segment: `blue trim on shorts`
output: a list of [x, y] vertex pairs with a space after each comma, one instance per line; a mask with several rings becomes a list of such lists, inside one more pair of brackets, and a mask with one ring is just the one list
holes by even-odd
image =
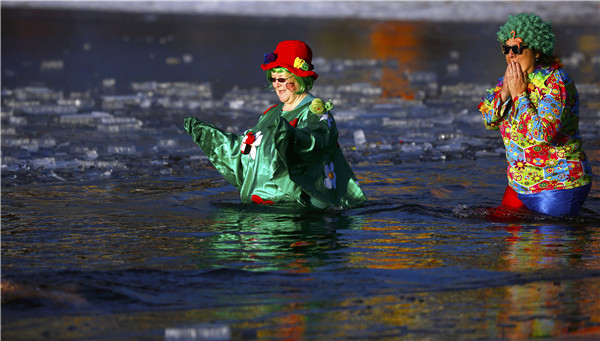
[[591, 182], [590, 184], [572, 189], [550, 190], [532, 194], [518, 194], [518, 197], [528, 209], [556, 217], [564, 215], [574, 216], [579, 215], [580, 209], [587, 197], [591, 189]]

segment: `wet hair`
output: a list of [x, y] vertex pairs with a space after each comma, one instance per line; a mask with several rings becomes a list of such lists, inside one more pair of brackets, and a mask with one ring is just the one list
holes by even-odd
[[536, 50], [547, 57], [549, 57], [553, 55], [556, 38], [552, 30], [552, 25], [550, 21], [544, 22], [541, 17], [533, 13], [521, 13], [516, 15], [509, 15], [506, 23], [501, 27], [497, 33], [498, 41], [503, 44], [509, 39], [513, 38], [513, 30], [516, 36], [522, 38], [525, 44], [531, 48]]
[[279, 73], [285, 73], [293, 76], [298, 84], [300, 89], [295, 94], [301, 94], [311, 90], [314, 84], [314, 78], [310, 76], [306, 77], [300, 77], [296, 75], [291, 73], [287, 68], [283, 67], [276, 67], [266, 71], [266, 78], [269, 83], [268, 87], [273, 89], [272, 83], [268, 79], [272, 77], [272, 72]]

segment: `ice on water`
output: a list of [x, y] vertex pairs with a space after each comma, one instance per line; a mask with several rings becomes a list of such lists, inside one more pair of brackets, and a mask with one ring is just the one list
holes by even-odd
[[[214, 97], [210, 83], [164, 82], [151, 81], [131, 83], [131, 93], [65, 93], [61, 90], [44, 87], [29, 87], [3, 90], [2, 127], [2, 175], [22, 183], [65, 180], [126, 176], [140, 172], [159, 175], [171, 175], [191, 169], [189, 163], [200, 163], [206, 166], [206, 159], [198, 156], [200, 152], [180, 126], [183, 117], [196, 116], [238, 134], [251, 126], [257, 116], [276, 101], [273, 93], [259, 87], [247, 89], [235, 87], [218, 99]], [[476, 106], [489, 84], [468, 84], [440, 85], [434, 72], [412, 72], [404, 74], [417, 94], [416, 99], [383, 98], [382, 89], [375, 83], [346, 81], [343, 77], [344, 66], [361, 67], [375, 74], [387, 61], [367, 60], [327, 60], [320, 58], [323, 79], [338, 77], [335, 82], [316, 84], [312, 93], [335, 103], [334, 112], [340, 134], [339, 140], [345, 154], [353, 161], [363, 160], [368, 153], [370, 159], [383, 159], [395, 162], [417, 161], [436, 162], [450, 159], [500, 157], [505, 152], [497, 136], [484, 129]], [[581, 130], [588, 134], [596, 134], [600, 125], [599, 112], [587, 111], [588, 120]], [[597, 84], [580, 84], [581, 94], [598, 98], [600, 90]]]

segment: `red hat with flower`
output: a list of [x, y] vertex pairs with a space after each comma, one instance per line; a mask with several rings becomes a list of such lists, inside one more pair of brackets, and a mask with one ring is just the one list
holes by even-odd
[[265, 54], [264, 62], [261, 66], [263, 70], [268, 70], [277, 67], [284, 67], [297, 76], [302, 77], [313, 77], [315, 80], [319, 75], [313, 71], [314, 67], [311, 63], [312, 61], [312, 50], [306, 43], [296, 40], [287, 40], [279, 43], [274, 52]]

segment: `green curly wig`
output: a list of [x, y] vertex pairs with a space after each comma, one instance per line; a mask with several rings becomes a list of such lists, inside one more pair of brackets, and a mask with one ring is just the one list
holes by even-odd
[[549, 56], [553, 54], [555, 42], [555, 36], [552, 30], [552, 25], [550, 21], [544, 22], [541, 17], [533, 13], [522, 13], [515, 15], [509, 15], [506, 23], [501, 27], [497, 33], [498, 40], [501, 44], [514, 37], [511, 31], [516, 31], [516, 37], [522, 38], [525, 44], [536, 50], [541, 51], [544, 55]]

